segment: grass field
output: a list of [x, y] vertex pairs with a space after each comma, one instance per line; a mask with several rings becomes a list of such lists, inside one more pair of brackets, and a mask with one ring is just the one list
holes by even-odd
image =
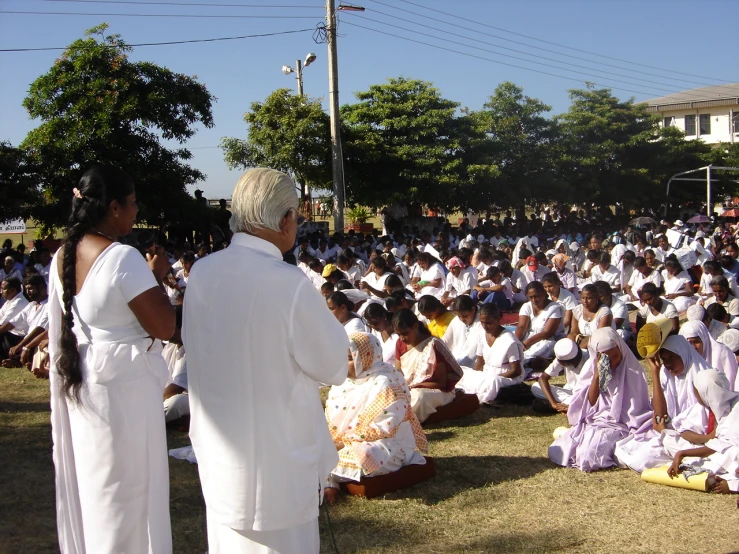
[[[342, 498], [330, 511], [331, 524], [340, 553], [514, 553], [535, 552], [724, 553], [739, 550], [736, 498], [645, 484], [632, 472], [620, 469], [590, 474], [556, 467], [545, 458], [553, 428], [565, 424], [564, 415], [538, 416], [527, 406], [506, 406], [499, 408], [484, 407], [464, 420], [428, 428], [431, 454], [436, 459], [437, 473], [435, 479], [379, 499]], [[23, 369], [0, 369], [0, 553], [45, 553], [58, 552], [55, 533], [54, 494], [48, 403], [48, 381], [40, 381]], [[204, 507], [195, 466], [170, 458], [171, 506], [175, 554], [206, 553]], [[333, 553], [325, 512], [321, 514], [322, 553]], [[189, 444], [186, 434], [169, 432], [169, 448]]]

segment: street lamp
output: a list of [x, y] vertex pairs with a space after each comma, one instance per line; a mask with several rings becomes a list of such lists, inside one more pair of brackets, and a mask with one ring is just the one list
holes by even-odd
[[303, 68], [309, 66], [312, 62], [316, 60], [316, 53], [307, 53], [304, 63], [297, 59], [295, 68], [285, 65], [282, 66], [282, 72], [286, 75], [295, 72], [296, 74], [298, 96], [303, 96], [303, 83], [302, 72]]

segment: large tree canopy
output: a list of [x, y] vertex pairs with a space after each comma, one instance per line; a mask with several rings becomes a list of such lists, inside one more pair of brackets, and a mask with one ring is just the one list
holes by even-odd
[[235, 138], [223, 138], [221, 144], [226, 161], [230, 168], [244, 168], [265, 166], [280, 170], [293, 176], [298, 183], [314, 188], [331, 188], [331, 163], [329, 117], [323, 110], [320, 100], [292, 94], [290, 90], [283, 88], [273, 92], [262, 102], [254, 102], [243, 118], [249, 127], [246, 140]]
[[38, 169], [38, 181], [44, 192], [44, 202], [34, 209], [34, 217], [45, 225], [58, 226], [66, 221], [72, 188], [86, 167], [98, 163], [117, 165], [133, 176], [137, 186], [137, 196], [142, 207], [140, 218], [152, 224], [163, 226], [185, 220], [192, 208], [185, 186], [203, 179], [205, 175], [183, 163], [192, 157], [186, 148], [169, 149], [161, 143], [160, 138], [182, 143], [194, 135], [196, 123], [212, 128], [211, 105], [214, 99], [196, 79], [147, 62], [134, 62], [127, 57], [131, 49], [118, 35], [104, 35], [108, 25], [103, 24], [87, 31], [86, 38], [74, 41], [48, 71], [32, 84], [24, 105], [31, 117], [41, 119], [41, 125], [29, 133], [22, 145]]
[[40, 193], [35, 168], [30, 161], [25, 151], [13, 146], [7, 142], [0, 142], [0, 199], [0, 223], [17, 218], [26, 218], [30, 216], [31, 208], [40, 202]]
[[455, 194], [461, 183], [468, 179], [467, 168], [463, 162], [465, 150], [473, 145], [470, 134], [475, 132], [475, 126], [464, 121], [465, 115], [457, 115], [458, 103], [443, 98], [438, 90], [427, 82], [400, 77], [388, 80], [386, 84], [374, 85], [367, 91], [355, 93], [358, 103], [342, 106], [341, 114], [344, 125], [343, 133], [347, 189], [350, 201], [375, 206], [396, 203], [421, 203], [442, 208], [454, 208], [458, 200]]

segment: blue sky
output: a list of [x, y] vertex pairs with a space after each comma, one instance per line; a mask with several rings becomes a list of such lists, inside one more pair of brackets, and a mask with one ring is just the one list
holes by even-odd
[[[367, 9], [364, 13], [341, 13], [339, 45], [340, 91], [342, 104], [353, 101], [352, 93], [400, 75], [431, 81], [446, 97], [478, 110], [500, 82], [511, 81], [523, 87], [525, 93], [552, 106], [553, 115], [568, 109], [568, 88], [582, 88], [586, 80], [611, 86], [618, 97], [642, 100], [700, 86], [739, 81], [739, 65], [735, 55], [736, 0], [417, 0], [353, 0]], [[130, 44], [222, 37], [314, 28], [326, 14], [322, 0], [198, 0], [203, 6], [160, 4], [73, 2], [34, 0], [0, 0], [0, 12], [18, 11], [196, 15], [201, 17], [137, 17], [0, 13], [0, 48], [64, 47], [81, 36], [86, 29], [105, 21]], [[318, 60], [304, 71], [304, 88], [307, 95], [327, 98], [328, 86], [326, 44], [316, 44], [308, 32], [287, 35], [221, 42], [136, 48], [131, 57], [157, 63], [174, 71], [197, 76], [218, 100], [213, 106], [215, 128], [201, 129], [187, 144], [195, 155], [191, 163], [208, 175], [200, 186], [208, 197], [229, 196], [240, 171], [229, 171], [217, 146], [223, 136], [246, 137], [243, 114], [252, 102], [261, 100], [278, 87], [295, 87], [295, 77], [283, 75], [280, 69], [315, 51]], [[0, 138], [17, 145], [38, 122], [30, 120], [21, 103], [34, 79], [48, 70], [59, 52], [0, 52]], [[365, 29], [353, 24], [466, 53], [451, 52]], [[215, 5], [248, 3], [272, 6], [265, 9]], [[511, 58], [515, 56], [559, 67], [549, 67]], [[595, 71], [611, 71], [625, 76], [604, 75]], [[279, 19], [242, 17], [276, 15]], [[183, 5], [197, 0], [169, 0]], [[563, 65], [567, 63], [583, 65], [586, 69]], [[543, 72], [571, 77], [565, 80]], [[565, 49], [550, 42], [580, 50]], [[565, 68], [589, 74], [572, 73]]]

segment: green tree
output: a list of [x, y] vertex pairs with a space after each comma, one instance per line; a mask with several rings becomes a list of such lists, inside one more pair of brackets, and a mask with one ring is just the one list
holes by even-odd
[[482, 169], [476, 164], [465, 164], [464, 160], [475, 146], [474, 137], [467, 134], [478, 132], [466, 114], [457, 115], [459, 104], [442, 97], [439, 91], [428, 82], [400, 77], [388, 80], [387, 84], [373, 85], [366, 91], [355, 93], [358, 103], [341, 106], [341, 115], [344, 126], [342, 133], [344, 148], [347, 193], [349, 201], [375, 207], [394, 203], [407, 204], [427, 204], [435, 208], [452, 209], [460, 207], [460, 201], [469, 202], [468, 198], [461, 199], [459, 193], [461, 187], [479, 179], [475, 171]]
[[[633, 99], [622, 101], [612, 95], [609, 89], [570, 90], [572, 104], [568, 112], [560, 116], [564, 138], [561, 161], [561, 171], [575, 187], [573, 201], [591, 200], [602, 206], [622, 202], [629, 206], [647, 205], [658, 206], [665, 201], [665, 186], [668, 178], [676, 173], [706, 165], [704, 160], [712, 148], [700, 141], [686, 141], [682, 132], [673, 127], [661, 127], [657, 116], [648, 112], [646, 104], [636, 104]], [[680, 193], [685, 200], [691, 192], [684, 190]]]
[[283, 88], [273, 92], [262, 102], [254, 102], [243, 118], [249, 127], [246, 140], [235, 138], [223, 138], [221, 144], [226, 162], [230, 168], [242, 168], [268, 166], [292, 175], [297, 182], [315, 188], [331, 188], [331, 163], [329, 118], [322, 108], [320, 100], [292, 94], [290, 90]]
[[35, 168], [24, 150], [13, 146], [7, 142], [0, 142], [0, 196], [2, 200], [0, 204], [0, 222], [20, 218], [28, 218], [33, 207], [40, 203], [41, 197]]
[[213, 127], [211, 106], [214, 99], [196, 79], [147, 62], [133, 62], [127, 56], [132, 49], [117, 35], [105, 35], [107, 23], [86, 31], [86, 37], [73, 42], [55, 62], [49, 71], [34, 82], [23, 104], [31, 116], [42, 121], [41, 125], [30, 132], [21, 146], [37, 166], [45, 202], [33, 210], [35, 218], [47, 226], [59, 226], [65, 222], [73, 186], [87, 167], [96, 163], [117, 165], [133, 176], [137, 186], [137, 195], [141, 205], [140, 219], [159, 226], [184, 222], [191, 203], [184, 187], [205, 178], [201, 172], [185, 164], [193, 155], [185, 148], [170, 149], [162, 145], [160, 138], [183, 143], [194, 135], [196, 124]]
[[537, 99], [524, 95], [522, 88], [510, 82], [504, 82], [499, 85], [480, 111], [475, 113], [490, 141], [485, 147], [489, 152], [490, 163], [498, 169], [497, 177], [489, 183], [489, 194], [498, 206], [514, 206], [522, 210], [526, 203], [561, 198], [564, 194], [562, 181], [558, 180], [555, 159], [559, 154], [559, 131], [557, 123], [545, 115], [552, 108]]

